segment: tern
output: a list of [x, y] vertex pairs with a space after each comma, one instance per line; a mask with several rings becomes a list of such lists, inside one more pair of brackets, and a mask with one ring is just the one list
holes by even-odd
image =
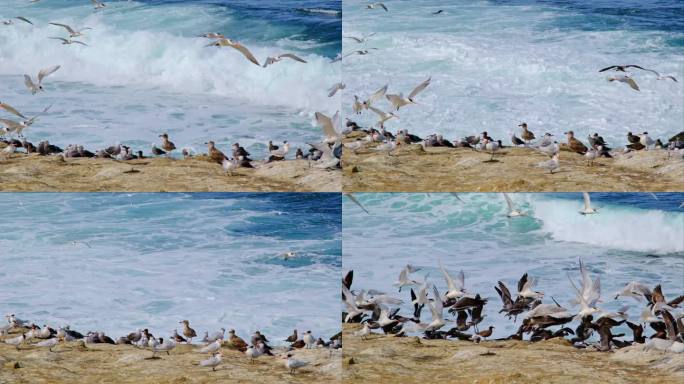
[[263, 66], [265, 68], [268, 66], [281, 61], [285, 58], [288, 58], [295, 61], [303, 63], [307, 63], [307, 61], [291, 53], [284, 53], [286, 54], [282, 54], [275, 57], [267, 57], [267, 58]]
[[392, 104], [397, 111], [403, 106], [413, 104], [418, 104], [413, 100], [417, 95], [430, 85], [431, 77], [430, 77], [414, 88], [408, 96], [409, 97], [404, 97], [402, 92], [398, 95], [394, 94], [387, 94], [386, 97], [388, 101]]
[[[30, 20], [26, 18], [21, 16], [18, 16], [14, 18], [25, 22], [29, 24], [33, 25], [33, 24]], [[14, 23], [13, 19], [10, 19], [2, 21], [2, 24], [6, 25], [10, 25], [14, 24]]]
[[408, 265], [402, 269], [399, 276], [398, 281], [393, 284], [393, 286], [398, 287], [400, 293], [403, 286], [410, 286], [422, 284], [419, 281], [411, 280], [408, 277], [409, 273], [416, 271], [409, 265]]
[[388, 112], [388, 113], [371, 106], [367, 108], [372, 111], [378, 115], [379, 119], [376, 125], [382, 128], [384, 128], [384, 123], [389, 120], [393, 118], [400, 118], [392, 112]]
[[91, 0], [92, 4], [93, 4], [95, 9], [97, 10], [102, 9], [106, 7], [106, 4], [103, 2], [102, 2], [95, 0]]
[[12, 120], [4, 119], [0, 119], [0, 123], [2, 123], [6, 126], [3, 129], [4, 132], [10, 134], [8, 133], [16, 132], [19, 137], [23, 137], [23, 130], [28, 127], [32, 125], [37, 119], [39, 117], [44, 114], [50, 109], [52, 105], [50, 105], [47, 107], [40, 113], [30, 118], [26, 118], [23, 114], [20, 113], [10, 106], [6, 104], [0, 103], [0, 107], [16, 115], [25, 119], [25, 120], [18, 122]]
[[549, 173], [553, 174], [554, 170], [560, 169], [559, 168], [559, 153], [556, 152], [552, 157], [550, 160], [544, 161], [537, 164], [538, 169], [539, 168], [548, 169]]
[[370, 53], [370, 50], [376, 50], [379, 48], [368, 48], [366, 49], [353, 51], [341, 57], [342, 59], [353, 55], [362, 55], [360, 56], [366, 55]]
[[580, 214], [585, 215], [598, 213], [597, 209], [591, 207], [591, 202], [590, 197], [588, 192], [583, 192], [583, 197], [584, 207], [582, 211], [580, 211]]
[[464, 272], [461, 270], [458, 275], [456, 281], [451, 277], [440, 261], [439, 264], [440, 269], [447, 284], [448, 289], [444, 298], [451, 299], [459, 298], [465, 295]]
[[60, 37], [50, 37], [48, 38], [62, 41], [62, 45], [80, 44], [84, 46], [88, 46], [89, 45], [85, 43], [80, 41], [74, 40], [70, 38], [68, 39]]
[[51, 67], [40, 70], [37, 76], [37, 83], [34, 83], [30, 76], [26, 74], [24, 74], [25, 83], [26, 87], [30, 90], [33, 95], [40, 91], [44, 90], [42, 86], [42, 80], [46, 77], [60, 69], [62, 67], [59, 65]]
[[333, 143], [338, 141], [342, 138], [336, 127], [339, 122], [339, 111], [331, 118], [320, 112], [316, 112], [315, 117], [317, 124], [322, 128], [324, 136], [324, 142], [329, 143]]
[[247, 48], [237, 41], [232, 40], [228, 38], [221, 38], [216, 41], [209, 44], [206, 46], [208, 47], [212, 46], [219, 47], [227, 46], [235, 49], [242, 53], [247, 59], [256, 65], [260, 66], [259, 62], [254, 56]]
[[640, 91], [639, 87], [635, 81], [632, 77], [625, 75], [620, 76], [609, 77], [606, 79], [610, 82], [618, 81], [626, 84], [636, 91]]
[[603, 71], [613, 70], [617, 72], [625, 72], [626, 74], [628, 68], [634, 68], [653, 73], [657, 76], [657, 80], [661, 80], [670, 79], [677, 82], [676, 78], [672, 76], [663, 76], [658, 72], [652, 69], [648, 69], [637, 65], [613, 65], [599, 70], [599, 72], [605, 72]]
[[383, 8], [387, 13], [388, 9], [384, 4], [380, 2], [375, 2], [377, 3], [372, 3], [367, 5], [366, 8], [369, 9]]
[[48, 24], [58, 26], [65, 28], [69, 34], [69, 37], [72, 38], [80, 36], [84, 36], [83, 31], [88, 30], [92, 30], [92, 28], [87, 27], [77, 30], [73, 29], [71, 26], [64, 24], [51, 22]]
[[513, 217], [517, 217], [526, 216], [526, 214], [519, 210], [515, 208], [511, 199], [508, 194], [504, 192], [503, 195], [506, 201], [508, 208], [508, 210], [507, 217], [511, 218]]
[[344, 38], [350, 39], [355, 41], [357, 43], [363, 43], [368, 41], [368, 38], [373, 36], [377, 33], [372, 33], [362, 37], [348, 36], [344, 36]]
[[208, 367], [212, 367], [212, 371], [215, 371], [216, 367], [217, 366], [221, 363], [221, 359], [223, 355], [221, 351], [219, 351], [207, 359], [199, 362], [200, 366]]
[[309, 365], [309, 363], [305, 361], [295, 359], [292, 357], [293, 355], [288, 353], [286, 356], [285, 366], [289, 369], [290, 374], [295, 374], [296, 369], [302, 368], [303, 367]]
[[328, 97], [332, 97], [340, 90], [342, 90], [346, 88], [346, 86], [345, 84], [340, 82], [335, 84], [330, 88], [328, 90]]

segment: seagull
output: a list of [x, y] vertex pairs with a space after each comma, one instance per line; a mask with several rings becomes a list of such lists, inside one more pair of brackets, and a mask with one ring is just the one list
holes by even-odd
[[370, 50], [376, 50], [379, 48], [370, 48], [366, 49], [353, 51], [347, 54], [342, 56], [341, 58], [345, 58], [354, 55], [362, 55], [360, 56], [366, 55], [370, 53]]
[[384, 9], [387, 13], [388, 9], [384, 4], [380, 2], [375, 2], [377, 3], [372, 3], [367, 5], [366, 8], [369, 9], [374, 9], [379, 8], [377, 7]]
[[342, 90], [346, 88], [346, 86], [345, 84], [340, 82], [335, 84], [330, 88], [328, 90], [328, 97], [332, 97], [340, 90]]
[[632, 281], [624, 286], [620, 291], [615, 294], [615, 301], [621, 296], [629, 296], [635, 298], [635, 300], [640, 301], [645, 294], [651, 294], [650, 288], [644, 284], [636, 281]]
[[336, 128], [339, 118], [339, 111], [334, 115], [332, 119], [324, 114], [319, 112], [315, 112], [315, 117], [317, 124], [322, 128], [324, 136], [324, 142], [329, 143], [333, 143], [338, 141], [342, 138], [340, 134]]
[[218, 339], [205, 346], [198, 350], [199, 353], [212, 353], [216, 352], [220, 350], [222, 345], [222, 339]]
[[374, 107], [370, 106], [368, 108], [379, 116], [379, 121], [375, 124], [382, 128], [384, 128], [384, 122], [385, 122], [393, 118], [400, 118], [392, 112], [387, 113], [380, 110]]
[[52, 348], [58, 344], [59, 340], [58, 338], [54, 337], [37, 343], [34, 345], [41, 347], [49, 347], [49, 351], [52, 352]]
[[368, 38], [373, 36], [377, 33], [372, 33], [362, 37], [348, 36], [344, 36], [344, 38], [351, 39], [355, 41], [357, 43], [363, 43], [368, 41]]
[[286, 368], [288, 368], [290, 372], [290, 374], [295, 374], [296, 369], [309, 365], [309, 363], [305, 361], [294, 359], [292, 354], [288, 353], [286, 356], [286, 360], [285, 364]]
[[628, 84], [631, 88], [637, 91], [641, 91], [640, 90], [637, 84], [634, 79], [629, 76], [625, 75], [621, 76], [609, 77], [606, 79], [610, 82], [616, 81]]
[[0, 119], [0, 123], [3, 123], [6, 127], [2, 129], [7, 133], [16, 132], [18, 136], [23, 137], [22, 133], [24, 129], [32, 125], [37, 119], [39, 117], [44, 114], [50, 109], [52, 105], [50, 105], [47, 107], [40, 113], [30, 118], [27, 118], [23, 115], [10, 106], [6, 104], [0, 103], [0, 107], [22, 118], [27, 119], [20, 122], [15, 121], [6, 119]]
[[199, 365], [201, 366], [208, 367], [212, 367], [212, 371], [215, 371], [216, 366], [217, 366], [221, 363], [221, 359], [223, 355], [221, 351], [219, 351], [207, 359], [200, 362]]
[[69, 34], [70, 39], [71, 38], [81, 36], [83, 36], [83, 31], [88, 30], [92, 30], [92, 28], [87, 27], [79, 29], [80, 30], [74, 30], [71, 26], [64, 24], [51, 22], [48, 24], [58, 26], [65, 28]]
[[93, 2], [94, 7], [96, 10], [105, 8], [106, 6], [107, 5], [103, 2], [100, 2], [96, 0], [91, 0], [92, 4]]
[[250, 345], [245, 352], [246, 356], [250, 358], [250, 362], [252, 363], [259, 357], [263, 354], [261, 350], [258, 348], [252, 345]]
[[80, 44], [82, 45], [87, 46], [89, 45], [83, 42], [71, 39], [72, 38], [67, 39], [60, 37], [48, 37], [51, 39], [60, 40], [62, 41], [62, 45]]
[[637, 65], [613, 65], [599, 70], [599, 72], [605, 72], [603, 71], [613, 70], [617, 72], [627, 72], [627, 68], [634, 68], [653, 73], [657, 76], [657, 80], [661, 80], [670, 79], [677, 82], [676, 78], [672, 76], [663, 76], [658, 72], [654, 70], [641, 67]]
[[507, 216], [511, 218], [514, 217], [526, 216], [526, 214], [519, 210], [515, 208], [511, 199], [508, 195], [508, 194], [504, 192], [503, 195], [506, 201], [508, 208], [508, 212]]
[[555, 153], [550, 160], [544, 161], [537, 164], [538, 169], [539, 168], [548, 169], [551, 174], [553, 174], [554, 170], [558, 169], [559, 167], [559, 154]]
[[37, 83], [34, 83], [29, 75], [24, 74], [25, 82], [26, 87], [30, 90], [33, 95], [40, 91], [44, 90], [42, 86], [42, 80], [46, 77], [60, 69], [61, 65], [58, 65], [53, 67], [47, 68], [40, 70], [37, 76]]
[[413, 89], [406, 99], [401, 92], [399, 95], [393, 94], [387, 94], [386, 97], [388, 101], [392, 104], [397, 111], [403, 106], [411, 104], [418, 104], [413, 100], [417, 95], [430, 85], [431, 77], [427, 79]]
[[368, 325], [368, 323], [364, 323], [363, 328], [353, 333], [354, 336], [359, 336], [362, 340], [366, 340], [368, 335], [370, 335], [372, 333], [370, 328]]
[[395, 286], [399, 288], [399, 292], [401, 292], [402, 287], [407, 286], [418, 285], [421, 283], [419, 282], [414, 280], [410, 280], [408, 277], [409, 274], [417, 270], [413, 269], [410, 265], [408, 265], [402, 269], [399, 276], [398, 281], [393, 284]]
[[159, 352], [166, 352], [168, 356], [169, 355], [171, 354], [168, 352], [176, 347], [176, 342], [172, 339], [164, 340], [160, 336], [159, 341], [159, 343], [157, 343], [153, 344], [151, 348], [153, 352], [153, 356], [154, 356]]
[[214, 32], [209, 32], [211, 33], [206, 33], [199, 36], [200, 37], [215, 39], [222, 39], [226, 37], [222, 34]]
[[279, 62], [285, 58], [287, 58], [303, 63], [307, 63], [307, 61], [291, 53], [284, 53], [286, 54], [282, 54], [275, 57], [267, 57], [267, 58], [263, 66], [265, 68], [269, 65]]
[[591, 203], [589, 193], [585, 192], [583, 192], [583, 196], [584, 206], [583, 210], [579, 212], [583, 215], [592, 214], [598, 213], [598, 210], [591, 207]]
[[[14, 18], [25, 22], [32, 25], [34, 24], [29, 20], [27, 18], [20, 16], [18, 16]], [[2, 21], [2, 24], [6, 25], [10, 25], [14, 24], [13, 20], [11, 19], [6, 20]]]
[[221, 47], [228, 46], [237, 50], [243, 54], [247, 59], [256, 65], [260, 66], [259, 62], [254, 56], [247, 48], [237, 41], [234, 41], [228, 38], [220, 38], [220, 39], [207, 45], [207, 47], [212, 46]]
[[[451, 277], [440, 261], [439, 266], [442, 273], [447, 284], [448, 289], [445, 295], [446, 299], [453, 299], [458, 298], [464, 296], [465, 292], [464, 277], [464, 272], [461, 270], [458, 275], [456, 281]], [[441, 301], [441, 297], [439, 300]]]

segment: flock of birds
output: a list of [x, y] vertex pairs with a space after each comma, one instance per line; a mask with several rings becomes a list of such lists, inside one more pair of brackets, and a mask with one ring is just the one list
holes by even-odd
[[[660, 283], [652, 289], [643, 283], [632, 281], [612, 296], [616, 300], [630, 297], [640, 303], [645, 299], [645, 305], [636, 321], [629, 321], [628, 306], [624, 306], [615, 312], [600, 308], [601, 298], [601, 286], [599, 277], [592, 278], [586, 265], [580, 259], [579, 264], [580, 279], [576, 284], [568, 274], [569, 283], [576, 295], [570, 304], [580, 308], [572, 309], [564, 307], [551, 297], [552, 303], [544, 303], [545, 293], [535, 290], [535, 280], [526, 273], [520, 278], [514, 295], [502, 281], [498, 281], [494, 288], [502, 302], [500, 312], [515, 323], [519, 317], [523, 318], [516, 332], [500, 340], [525, 340], [525, 335], [532, 342], [556, 338], [568, 338], [575, 348], [591, 348], [603, 352], [636, 344], [645, 344], [647, 349], [654, 349], [676, 353], [684, 353], [684, 314], [681, 310], [684, 300], [684, 295], [668, 300], [664, 297]], [[460, 271], [454, 278], [440, 262], [439, 267], [448, 288], [440, 292], [436, 285], [428, 281], [428, 275], [421, 281], [412, 279], [411, 274], [418, 272], [420, 268], [410, 265], [403, 267], [394, 285], [401, 292], [402, 288], [409, 288], [413, 313], [406, 315], [399, 314], [404, 300], [376, 290], [352, 290], [353, 271], [348, 272], [342, 282], [342, 298], [346, 309], [342, 314], [344, 323], [359, 323], [363, 326], [352, 335], [367, 339], [377, 328], [385, 334], [400, 337], [420, 332], [426, 339], [444, 339], [453, 338], [477, 343], [492, 336], [495, 326], [481, 327], [486, 317], [482, 312], [489, 299], [466, 289], [464, 272]], [[632, 331], [631, 338], [623, 333], [613, 333], [612, 328], [626, 324]], [[431, 315], [429, 319], [422, 318], [422, 312], [425, 306]], [[597, 333], [600, 339], [595, 344], [590, 338]], [[573, 322], [579, 322], [574, 329], [568, 325]], [[456, 318], [448, 319], [445, 310]], [[652, 334], [647, 337], [648, 328], [652, 329]]]
[[[0, 108], [9, 114], [14, 115], [14, 119], [8, 118], [0, 118], [0, 141], [6, 145], [2, 151], [6, 155], [21, 151], [28, 154], [35, 153], [42, 155], [60, 155], [66, 158], [85, 157], [113, 158], [122, 161], [146, 158], [143, 151], [119, 144], [93, 152], [86, 149], [81, 145], [71, 144], [63, 149], [44, 140], [37, 146], [25, 139], [24, 130], [34, 124], [39, 117], [47, 113], [53, 105], [46, 106], [41, 113], [28, 117], [7, 103], [0, 101]], [[323, 141], [307, 143], [310, 147], [306, 154], [301, 148], [297, 148], [294, 154], [294, 159], [307, 159], [310, 166], [325, 169], [340, 169], [340, 160], [342, 153], [339, 114], [335, 114], [332, 118], [316, 111], [314, 118], [323, 131]], [[215, 147], [215, 143], [210, 140], [207, 144], [209, 157], [221, 165], [226, 172], [232, 174], [234, 170], [241, 167], [248, 168], [254, 167], [249, 153], [237, 143], [232, 145], [233, 156], [229, 157]], [[199, 35], [199, 37], [213, 40], [207, 47], [231, 47], [238, 51], [248, 60], [258, 66], [262, 66], [250, 50], [239, 42], [216, 32]], [[25, 87], [33, 95], [46, 91], [43, 85], [46, 78], [60, 69], [62, 65], [56, 65], [40, 70], [35, 79], [24, 73]], [[75, 39], [86, 36], [86, 31], [93, 29], [88, 27], [74, 27], [63, 23], [52, 22], [48, 24], [65, 29], [67, 37], [50, 37], [59, 40], [65, 45], [76, 44], [88, 46], [85, 42]], [[267, 162], [285, 160], [290, 153], [290, 144], [286, 141], [279, 147], [269, 140]], [[286, 59], [305, 64], [307, 61], [292, 53], [283, 53], [267, 57], [263, 63], [264, 68]], [[167, 155], [176, 149], [175, 145], [168, 140], [168, 135], [163, 133], [161, 146], [152, 145], [151, 152], [153, 156]], [[34, 23], [27, 18], [19, 16], [15, 18], [2, 23], [11, 26], [15, 19], [34, 26]], [[344, 84], [339, 83], [332, 86], [328, 91], [328, 96], [333, 97], [339, 89], [344, 89]], [[187, 147], [182, 149], [183, 158], [194, 156], [194, 151]], [[107, 4], [93, 0], [96, 11], [104, 8]]]
[[[3, 342], [19, 349], [37, 347], [47, 348], [51, 352], [61, 344], [73, 349], [86, 350], [88, 344], [104, 344], [129, 345], [142, 349], [148, 349], [153, 353], [149, 359], [159, 359], [158, 354], [169, 354], [179, 344], [193, 345], [191, 340], [198, 337], [188, 320], [180, 321], [182, 328], [180, 335], [175, 328], [169, 338], [156, 337], [146, 329], [139, 329], [115, 340], [100, 331], [83, 333], [73, 330], [68, 326], [61, 327], [56, 330], [46, 325], [42, 327], [18, 318], [13, 314], [6, 316], [7, 324], [0, 326], [0, 337], [4, 338]], [[331, 356], [333, 351], [342, 347], [341, 332], [333, 336], [328, 341], [314, 337], [311, 331], [307, 331], [302, 335], [298, 335], [297, 330], [284, 341], [288, 346], [280, 353], [270, 346], [267, 337], [258, 330], [251, 336], [249, 343], [237, 335], [234, 329], [229, 330], [226, 336], [226, 329], [222, 328], [211, 334], [206, 330], [194, 351], [208, 356], [198, 362], [199, 366], [211, 368], [213, 372], [223, 361], [223, 348], [227, 347], [242, 352], [253, 363], [262, 356], [267, 356], [283, 359], [285, 366], [293, 375], [297, 369], [307, 366], [310, 362], [294, 358], [294, 352], [298, 349], [329, 348]], [[13, 337], [9, 334], [19, 334]]]
[[[388, 85], [384, 85], [364, 99], [353, 94], [352, 112], [358, 116], [367, 110], [377, 115], [377, 121], [374, 127], [362, 128], [354, 121], [347, 119], [347, 134], [353, 131], [363, 131], [367, 136], [343, 144], [346, 148], [354, 152], [367, 147], [372, 143], [378, 143], [371, 149], [390, 154], [400, 145], [420, 144], [424, 147], [448, 147], [452, 148], [465, 147], [487, 152], [492, 155], [487, 162], [495, 162], [494, 154], [505, 146], [502, 139], [493, 139], [486, 131], [477, 135], [467, 136], [450, 141], [436, 133], [423, 138], [409, 133], [407, 129], [400, 129], [394, 134], [385, 129], [385, 124], [389, 121], [400, 117], [395, 113], [405, 106], [418, 104], [415, 98], [430, 85], [431, 77], [420, 83], [405, 97], [403, 93], [395, 94], [388, 94]], [[518, 125], [521, 129], [519, 138], [514, 131], [510, 137], [511, 145], [529, 147], [549, 156], [549, 160], [538, 163], [535, 165], [552, 173], [560, 168], [559, 154], [561, 146], [551, 133], [545, 133], [538, 142], [534, 142], [536, 138], [533, 132], [529, 130], [525, 122]], [[588, 136], [586, 145], [576, 138], [573, 131], [565, 132], [567, 148], [571, 151], [584, 155], [591, 166], [597, 157], [612, 157], [611, 149], [598, 133]], [[644, 149], [660, 149], [677, 150], [684, 149], [684, 130], [664, 143], [659, 139], [653, 139], [645, 132], [636, 135], [629, 131], [623, 152], [636, 151]], [[638, 92], [639, 88], [629, 69], [635, 69], [654, 74], [658, 80], [670, 80], [678, 82], [674, 76], [660, 74], [658, 71], [635, 65], [613, 65], [602, 69], [598, 72], [612, 71], [622, 74], [608, 77], [608, 81], [615, 81], [627, 84]], [[343, 36], [358, 44], [366, 44], [375, 33], [362, 36]], [[365, 55], [378, 48], [365, 48], [358, 50], [354, 50], [341, 57], [347, 57], [353, 55]], [[379, 9], [390, 12], [384, 3], [371, 3], [365, 7], [370, 10]], [[388, 112], [380, 108], [377, 103], [386, 99], [390, 108]], [[443, 14], [444, 10], [436, 10], [433, 15]]]

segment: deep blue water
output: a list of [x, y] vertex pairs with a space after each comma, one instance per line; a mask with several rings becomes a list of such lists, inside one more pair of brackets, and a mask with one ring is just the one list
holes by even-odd
[[[679, 206], [684, 202], [684, 194], [680, 193], [601, 193], [595, 192], [590, 194], [592, 203], [599, 203], [612, 204], [624, 206], [629, 206], [633, 208], [648, 209], [654, 209], [673, 212], [682, 212], [683, 208]], [[572, 200], [582, 199], [581, 193], [553, 193], [546, 196], [557, 198]]]

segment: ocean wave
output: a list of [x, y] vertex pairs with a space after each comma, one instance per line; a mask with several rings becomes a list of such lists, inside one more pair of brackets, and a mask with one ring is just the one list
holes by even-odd
[[297, 11], [305, 13], [320, 14], [336, 16], [341, 16], [343, 11], [339, 10], [322, 8], [298, 8]]

